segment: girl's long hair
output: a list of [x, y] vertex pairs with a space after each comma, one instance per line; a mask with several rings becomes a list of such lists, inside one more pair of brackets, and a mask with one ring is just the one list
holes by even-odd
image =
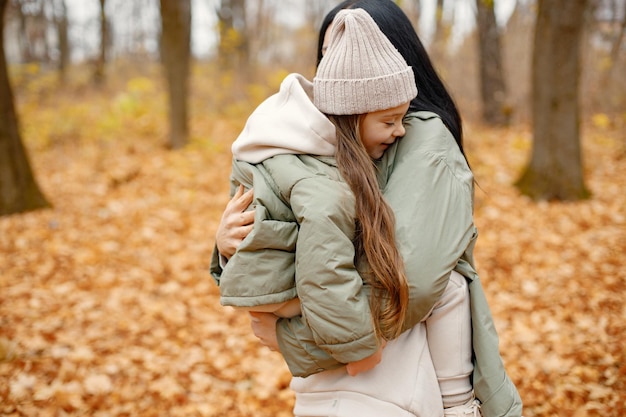
[[409, 291], [403, 261], [395, 242], [395, 223], [392, 209], [385, 200], [378, 184], [375, 164], [367, 153], [361, 141], [359, 128], [362, 115], [337, 116], [327, 115], [336, 127], [337, 137], [336, 161], [340, 172], [354, 194], [356, 203], [356, 227], [355, 242], [356, 256], [355, 263], [359, 266], [359, 259], [366, 259], [368, 266], [368, 271], [359, 271], [364, 279], [372, 288], [370, 303], [375, 329], [379, 337], [390, 340], [400, 335], [402, 331], [408, 304]]

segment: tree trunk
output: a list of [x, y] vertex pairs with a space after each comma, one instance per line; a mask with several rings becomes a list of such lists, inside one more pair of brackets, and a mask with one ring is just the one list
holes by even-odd
[[613, 18], [616, 24], [619, 22], [619, 28], [612, 43], [611, 51], [609, 56], [610, 58], [609, 62], [610, 66], [607, 72], [606, 80], [610, 80], [612, 78], [616, 64], [619, 60], [619, 55], [622, 48], [623, 40], [626, 35], [626, 12], [621, 17], [621, 21], [620, 23], [617, 10], [617, 5], [616, 3], [613, 12]]
[[440, 41], [446, 37], [443, 32], [446, 28], [443, 25], [443, 6], [444, 0], [436, 0], [435, 21], [435, 25], [434, 34], [435, 40], [439, 39]]
[[583, 23], [587, 0], [539, 0], [534, 44], [532, 78], [533, 147], [530, 162], [523, 174], [516, 184], [521, 192], [537, 200], [575, 200], [588, 198], [590, 194], [584, 183], [581, 153], [580, 130], [579, 82], [581, 69], [580, 56]]
[[45, 13], [45, 4], [41, 1], [31, 1], [19, 0], [12, 3], [14, 11], [18, 14], [20, 36], [18, 38], [18, 42], [21, 54], [21, 61], [27, 63], [36, 62], [43, 63], [49, 61], [48, 42], [46, 37], [47, 21]]
[[169, 115], [170, 127], [169, 144], [171, 148], [176, 149], [185, 146], [188, 140], [188, 82], [190, 69], [191, 45], [191, 5], [190, 0], [160, 0], [162, 25], [161, 44], [161, 59], [167, 80], [169, 97]]
[[106, 0], [99, 0], [100, 6], [100, 45], [99, 54], [95, 62], [94, 77], [94, 82], [98, 85], [104, 84], [105, 79], [105, 70], [107, 50], [108, 30], [108, 23], [105, 11]]
[[506, 104], [506, 88], [504, 78], [501, 53], [500, 33], [496, 21], [493, 0], [476, 0], [479, 42], [479, 51], [480, 81], [482, 104], [482, 117], [484, 122], [490, 125], [505, 125], [509, 123], [512, 109]]
[[66, 78], [67, 67], [69, 63], [70, 53], [70, 49], [68, 33], [68, 25], [67, 8], [64, 0], [58, 0], [58, 11], [55, 10], [59, 49], [59, 63], [58, 61], [59, 77], [61, 83], [64, 83]]
[[21, 57], [21, 62], [26, 63], [33, 61], [29, 40], [26, 20], [26, 16], [20, 3], [14, 4], [14, 5], [15, 10], [18, 15], [19, 23], [19, 35], [18, 40]]
[[13, 102], [13, 96], [8, 77], [4, 46], [4, 14], [8, 0], [0, 0], [0, 216], [33, 210], [50, 206], [41, 192], [35, 180], [19, 133], [18, 122]]

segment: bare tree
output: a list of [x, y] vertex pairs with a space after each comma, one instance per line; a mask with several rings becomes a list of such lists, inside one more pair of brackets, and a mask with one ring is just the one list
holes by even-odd
[[237, 69], [243, 70], [243, 75], [248, 71], [249, 59], [249, 42], [247, 31], [246, 0], [221, 0], [220, 8], [216, 11], [219, 21], [219, 36], [218, 55], [221, 68], [225, 71], [234, 71]]
[[174, 149], [183, 147], [188, 142], [188, 88], [191, 53], [191, 0], [160, 0], [162, 29], [161, 38], [161, 58], [167, 81], [169, 96], [169, 120], [170, 124], [169, 145]]
[[624, 38], [626, 35], [626, 0], [590, 0], [593, 12], [595, 18], [593, 30], [600, 34], [601, 39], [611, 46], [608, 58], [605, 62], [608, 66], [601, 80], [601, 86], [603, 90], [610, 84], [620, 58], [620, 53], [623, 48]]
[[[432, 60], [436, 66], [443, 68], [447, 58], [446, 50], [451, 33], [452, 23], [449, 19], [444, 18], [444, 0], [436, 0], [435, 7], [435, 17], [434, 27], [432, 35], [432, 40], [429, 46], [429, 52]], [[454, 1], [452, 3], [454, 9]]]
[[536, 18], [536, 11], [535, 4], [528, 1], [521, 2], [517, 1], [514, 9], [501, 33], [503, 62], [504, 66], [505, 82], [507, 89], [507, 103], [511, 108], [511, 119], [517, 122], [526, 122], [531, 123], [530, 119], [531, 91], [532, 48]]
[[17, 14], [19, 22], [19, 32], [20, 36], [18, 38], [19, 46], [22, 57], [22, 62], [46, 62], [49, 58], [49, 48], [47, 36], [48, 22], [46, 15], [46, 4], [44, 0], [15, 0], [11, 5], [13, 12]]
[[626, 13], [624, 13], [619, 24], [619, 30], [617, 36], [616, 34], [615, 40], [612, 46], [610, 55], [612, 62], [616, 62], [619, 52], [622, 48], [623, 40], [626, 35]]
[[0, 215], [5, 215], [43, 208], [50, 206], [39, 188], [32, 173], [26, 152], [21, 139], [18, 126], [18, 120], [13, 101], [13, 95], [8, 77], [4, 46], [4, 14], [8, 0], [0, 0]]
[[555, 200], [574, 200], [586, 198], [590, 195], [584, 183], [581, 155], [580, 126], [579, 82], [581, 69], [580, 52], [584, 16], [588, 0], [539, 0], [534, 43], [532, 79], [533, 146], [530, 163], [516, 184], [521, 192], [535, 199]]
[[100, 47], [98, 56], [95, 61], [94, 75], [94, 82], [99, 85], [105, 82], [105, 68], [107, 55], [108, 39], [109, 38], [108, 31], [108, 21], [105, 9], [106, 4], [106, 0], [99, 0], [100, 8], [99, 16], [100, 28]]
[[506, 98], [507, 94], [503, 71], [501, 48], [500, 32], [496, 22], [493, 0], [476, 0], [477, 14], [477, 21], [479, 40], [478, 44], [479, 50], [480, 83], [482, 103], [482, 118], [485, 123], [492, 125], [505, 125], [509, 123], [511, 109], [506, 104]]
[[54, 19], [57, 31], [59, 55], [58, 59], [59, 77], [61, 82], [65, 82], [67, 67], [69, 63], [70, 53], [70, 46], [68, 34], [68, 24], [67, 9], [65, 0], [56, 0], [54, 6]]
[[443, 10], [444, 0], [436, 0], [435, 23], [435, 39], [442, 39], [446, 37], [443, 33], [446, 29], [443, 24]]
[[14, 12], [17, 16], [19, 21], [19, 29], [18, 44], [22, 62], [29, 62], [32, 60], [31, 55], [30, 45], [28, 41], [29, 38], [27, 28], [27, 16], [24, 12], [21, 5], [20, 1], [10, 2], [10, 6]]

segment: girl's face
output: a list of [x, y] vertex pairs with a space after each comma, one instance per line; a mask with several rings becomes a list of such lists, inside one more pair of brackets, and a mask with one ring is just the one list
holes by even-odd
[[361, 140], [369, 156], [375, 160], [381, 158], [386, 149], [394, 143], [397, 138], [404, 136], [405, 130], [402, 123], [404, 116], [407, 112], [411, 102], [407, 102], [396, 107], [389, 109], [368, 113], [361, 118], [359, 129]]
[[[404, 136], [405, 132], [402, 122], [404, 116], [409, 109], [410, 101], [394, 108], [370, 113], [363, 116], [360, 122], [360, 133], [362, 142], [369, 156], [375, 160], [381, 158], [385, 150], [399, 137]], [[328, 47], [329, 38], [333, 26], [332, 22], [327, 28], [324, 37], [322, 49], [322, 55], [324, 55]]]

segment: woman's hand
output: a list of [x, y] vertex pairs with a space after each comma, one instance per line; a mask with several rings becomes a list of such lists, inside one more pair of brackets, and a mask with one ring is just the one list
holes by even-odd
[[253, 190], [251, 189], [244, 193], [244, 187], [240, 185], [236, 192], [225, 208], [216, 235], [216, 242], [219, 253], [223, 256], [228, 259], [234, 254], [236, 249], [241, 242], [252, 230], [254, 218], [254, 210], [248, 211], [243, 211], [249, 206], [253, 200]]
[[381, 346], [378, 351], [369, 357], [363, 359], [358, 361], [348, 363], [346, 367], [347, 373], [351, 376], [355, 376], [360, 373], [372, 369], [381, 361], [382, 357], [382, 352], [387, 343], [383, 339]]
[[259, 339], [263, 345], [268, 347], [271, 350], [280, 352], [280, 350], [277, 339], [276, 330], [276, 322], [278, 321], [279, 317], [272, 313], [253, 312], [249, 312], [251, 319], [251, 326], [254, 333]]

